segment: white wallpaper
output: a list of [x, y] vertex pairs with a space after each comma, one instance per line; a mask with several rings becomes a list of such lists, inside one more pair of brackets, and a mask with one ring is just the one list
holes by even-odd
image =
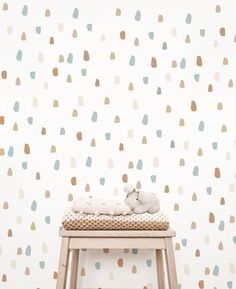
[[[235, 101], [236, 50], [235, 5], [232, 1], [20, 1], [1, 1], [0, 11], [0, 197], [0, 287], [4, 289], [55, 289], [56, 282], [60, 243], [58, 232], [64, 210], [78, 195], [124, 199], [123, 186], [128, 182], [144, 190], [156, 192], [161, 202], [161, 208], [170, 216], [171, 226], [178, 233], [174, 241], [179, 285], [179, 289], [236, 289], [236, 237], [235, 214], [236, 140]], [[129, 251], [82, 251], [79, 269], [78, 288], [156, 288], [156, 273], [153, 252], [133, 249]]]

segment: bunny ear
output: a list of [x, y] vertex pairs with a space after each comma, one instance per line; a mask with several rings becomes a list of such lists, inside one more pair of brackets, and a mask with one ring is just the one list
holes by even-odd
[[135, 190], [134, 186], [130, 184], [129, 184], [125, 186], [123, 190], [125, 191], [123, 192], [129, 193]]

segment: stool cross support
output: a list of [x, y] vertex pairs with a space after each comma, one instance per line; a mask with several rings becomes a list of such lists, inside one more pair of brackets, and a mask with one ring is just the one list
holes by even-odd
[[163, 252], [166, 260], [166, 270], [168, 279], [169, 289], [177, 289], [178, 286], [177, 281], [177, 277], [172, 238], [175, 236], [175, 231], [171, 230], [163, 231], [74, 231], [60, 230], [60, 236], [62, 237], [60, 257], [58, 270], [57, 289], [66, 289], [67, 277], [70, 252], [72, 252], [72, 254], [70, 284], [70, 289], [76, 289], [77, 274], [78, 268], [79, 253], [81, 248], [94, 249], [110, 248], [113, 249], [135, 248], [144, 249], [154, 249], [156, 253], [156, 257], [157, 279], [158, 289], [165, 289], [165, 274], [163, 257]]

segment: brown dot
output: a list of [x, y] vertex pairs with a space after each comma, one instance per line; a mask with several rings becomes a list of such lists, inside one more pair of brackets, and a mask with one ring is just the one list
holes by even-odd
[[123, 259], [121, 258], [120, 257], [117, 261], [118, 267], [123, 267]]
[[77, 181], [76, 177], [72, 177], [71, 179], [71, 183], [72, 185], [76, 185]]
[[0, 116], [0, 125], [3, 125], [5, 122], [4, 116]]
[[191, 101], [191, 110], [193, 111], [197, 111], [197, 106], [195, 101]]
[[54, 37], [51, 36], [49, 42], [50, 45], [53, 45], [54, 43]]
[[212, 84], [209, 84], [208, 87], [208, 92], [212, 92], [213, 91], [213, 87]]
[[44, 127], [42, 127], [41, 132], [42, 135], [46, 135], [46, 128]]
[[221, 36], [225, 36], [225, 28], [223, 27], [221, 28], [220, 29], [220, 34]]
[[57, 279], [58, 278], [58, 274], [55, 270], [53, 273], [53, 279]]
[[218, 250], [223, 250], [223, 243], [221, 242], [219, 242], [218, 246]]
[[24, 153], [26, 154], [30, 154], [30, 148], [29, 144], [25, 144], [24, 147]]
[[163, 15], [158, 15], [158, 22], [163, 22]]
[[53, 74], [53, 76], [58, 76], [58, 68], [54, 67], [56, 68], [53, 68], [52, 72]]
[[169, 186], [167, 185], [165, 185], [164, 191], [165, 193], [169, 193]]
[[215, 217], [213, 213], [211, 211], [209, 214], [209, 221], [210, 223], [214, 223], [215, 221]]
[[220, 178], [221, 176], [220, 169], [216, 167], [215, 170], [214, 175], [216, 178]]
[[155, 57], [152, 57], [151, 60], [151, 67], [156, 68], [157, 66], [157, 62]]
[[199, 280], [198, 285], [200, 289], [204, 289], [204, 281], [203, 280]]
[[90, 59], [89, 53], [86, 49], [84, 52], [83, 58], [85, 61], [89, 61]]
[[195, 254], [196, 257], [199, 257], [200, 255], [200, 250], [198, 249], [196, 249]]
[[100, 86], [100, 82], [99, 79], [96, 79], [95, 82], [95, 87], [99, 87]]
[[119, 151], [123, 151], [124, 150], [124, 146], [123, 143], [120, 143], [119, 146]]
[[76, 135], [77, 139], [77, 140], [81, 141], [82, 139], [82, 132], [80, 131], [79, 133], [78, 131]]
[[104, 102], [105, 106], [106, 105], [110, 104], [110, 99], [107, 97], [105, 97]]
[[2, 276], [2, 282], [7, 282], [7, 276], [8, 275], [4, 274]]
[[221, 197], [220, 201], [220, 205], [225, 205], [225, 201], [224, 197]]
[[190, 43], [191, 42], [190, 37], [189, 35], [186, 35], [185, 39], [185, 43]]
[[132, 268], [131, 272], [132, 270], [132, 273], [137, 273], [137, 269], [135, 265], [133, 265]]
[[117, 7], [115, 15], [118, 16], [122, 15], [121, 14], [121, 11], [119, 7], [118, 9]]
[[7, 71], [5, 70], [1, 72], [1, 75], [2, 79], [7, 79]]
[[120, 33], [120, 37], [123, 41], [126, 37], [126, 32], [125, 31], [121, 31]]
[[13, 234], [11, 229], [8, 229], [8, 235], [7, 233], [8, 237], [12, 237]]
[[125, 183], [129, 182], [128, 181], [128, 175], [127, 174], [123, 174], [122, 177], [122, 181]]
[[201, 56], [197, 56], [197, 58], [196, 62], [197, 66], [202, 66], [202, 60]]
[[105, 253], [109, 253], [110, 249], [109, 251], [109, 248], [103, 248], [103, 252]]
[[120, 117], [117, 115], [116, 114], [114, 121], [116, 123], [120, 123]]

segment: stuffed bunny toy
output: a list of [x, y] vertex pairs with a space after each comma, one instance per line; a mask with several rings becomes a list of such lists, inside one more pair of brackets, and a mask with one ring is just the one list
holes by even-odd
[[158, 199], [154, 193], [149, 193], [141, 191], [137, 191], [133, 185], [128, 185], [123, 188], [126, 193], [125, 203], [134, 213], [141, 214], [146, 212], [151, 213], [155, 213], [159, 211], [160, 209], [160, 203]]

